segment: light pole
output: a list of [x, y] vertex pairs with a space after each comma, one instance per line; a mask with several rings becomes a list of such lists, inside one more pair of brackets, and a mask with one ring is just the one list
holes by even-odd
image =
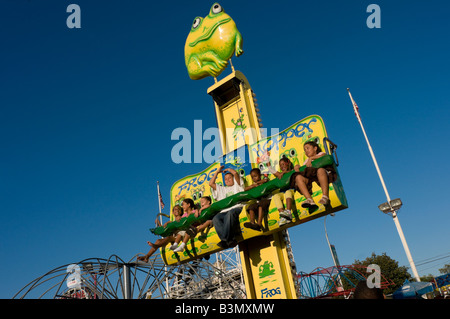
[[399, 198], [383, 203], [377, 207], [384, 213], [390, 215], [393, 219], [395, 224], [401, 240], [406, 254], [412, 270], [414, 276], [417, 282], [420, 282], [420, 278], [419, 276], [412, 257], [403, 232], [399, 221], [397, 215], [397, 211], [402, 207], [402, 202]]
[[[326, 219], [328, 215], [324, 217], [324, 224], [325, 234], [328, 246], [330, 250], [331, 255], [333, 260], [333, 262], [338, 272], [338, 278], [339, 286], [337, 290], [340, 291], [344, 291], [343, 286], [340, 275], [340, 270], [338, 262], [336, 259], [336, 253], [333, 253], [332, 247], [329, 240], [327, 231], [326, 226]], [[335, 214], [334, 213], [330, 213], [331, 216], [335, 216]]]
[[[329, 239], [327, 232], [326, 225], [326, 219], [328, 215], [324, 217], [324, 226], [325, 234], [328, 246], [333, 260], [334, 265], [337, 267], [337, 262], [333, 253]], [[336, 215], [333, 213], [329, 214], [334, 217]]]
[[420, 283], [420, 278], [417, 271], [407, 244], [404, 235], [397, 217], [397, 210], [403, 205], [400, 199], [391, 200], [386, 186], [373, 151], [366, 133], [359, 113], [359, 109], [351, 94], [349, 89], [347, 88], [350, 98], [352, 102], [354, 111], [358, 121], [360, 125], [365, 138], [376, 169], [386, 196], [387, 202], [382, 204], [378, 206], [380, 210], [384, 213], [392, 213], [392, 216], [401, 240], [415, 279]]

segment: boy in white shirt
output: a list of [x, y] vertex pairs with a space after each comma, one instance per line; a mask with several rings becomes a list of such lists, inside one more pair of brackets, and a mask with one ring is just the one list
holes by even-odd
[[[221, 241], [217, 244], [223, 248], [235, 247], [237, 243], [235, 236], [240, 229], [239, 225], [239, 215], [244, 205], [239, 203], [223, 210], [218, 213], [213, 217], [212, 222]], [[230, 168], [225, 169], [222, 165], [216, 172], [209, 182], [209, 184], [212, 189], [212, 196], [218, 201], [235, 194], [244, 191], [244, 184], [238, 173], [234, 169]], [[220, 172], [225, 172], [224, 181], [226, 186], [219, 185], [215, 183], [217, 177]]]

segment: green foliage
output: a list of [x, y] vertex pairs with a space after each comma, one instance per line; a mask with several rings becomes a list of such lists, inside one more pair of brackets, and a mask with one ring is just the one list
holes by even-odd
[[439, 269], [439, 271], [441, 274], [445, 274], [450, 273], [450, 264], [445, 264], [444, 267]]
[[420, 276], [421, 283], [422, 282], [433, 282], [434, 280], [434, 276], [431, 274], [427, 274], [429, 275]]
[[406, 279], [411, 280], [412, 278], [408, 271], [408, 267], [404, 266], [399, 266], [397, 261], [386, 255], [386, 253], [382, 253], [381, 255], [377, 255], [373, 252], [371, 256], [362, 261], [356, 260], [354, 261], [354, 265], [363, 266], [367, 267], [368, 265], [375, 264], [379, 266], [381, 271], [381, 275], [388, 280], [393, 282], [395, 284], [384, 289], [383, 294], [387, 295], [392, 293], [400, 287], [401, 287]]

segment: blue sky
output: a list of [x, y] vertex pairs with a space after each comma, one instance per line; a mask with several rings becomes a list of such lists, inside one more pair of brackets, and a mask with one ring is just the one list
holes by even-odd
[[[208, 164], [174, 164], [171, 159], [171, 150], [177, 141], [171, 141], [171, 132], [180, 126], [193, 130], [194, 120], [202, 120], [203, 129], [216, 126], [213, 102], [205, 90], [214, 83], [212, 78], [195, 81], [189, 79], [184, 63], [184, 43], [194, 18], [207, 15], [214, 1], [173, 1], [169, 2], [131, 1], [49, 1], [2, 0], [0, 4], [1, 67], [0, 78], [0, 232], [0, 298], [10, 298], [28, 282], [56, 267], [93, 257], [107, 258], [114, 253], [125, 260], [149, 249], [145, 241], [157, 239], [149, 232], [158, 211], [156, 180], [160, 181], [161, 191], [167, 205], [171, 185], [180, 178], [203, 170]], [[450, 87], [449, 3], [445, 1], [219, 1], [225, 10], [235, 21], [244, 39], [244, 55], [233, 59], [233, 66], [245, 74], [256, 94], [264, 127], [282, 129], [311, 114], [318, 114], [324, 119], [330, 139], [338, 145], [339, 170], [350, 207], [326, 219], [328, 234], [343, 266], [384, 251], [402, 265], [409, 265], [392, 218], [384, 215], [377, 208], [386, 198], [347, 93], [348, 87], [359, 106], [363, 122], [392, 198], [400, 197], [404, 204], [399, 213], [399, 219], [420, 275], [439, 274], [437, 269], [450, 262], [450, 243], [448, 236], [450, 217], [446, 194], [450, 175], [444, 163], [449, 155]], [[290, 229], [297, 269], [304, 272], [333, 265], [325, 238], [323, 218]], [[367, 7], [372, 2], [381, 7], [381, 29], [371, 29], [366, 26]], [[81, 29], [68, 29], [66, 7], [73, 2], [81, 7]], [[438, 255], [447, 257], [432, 263], [419, 264]]]

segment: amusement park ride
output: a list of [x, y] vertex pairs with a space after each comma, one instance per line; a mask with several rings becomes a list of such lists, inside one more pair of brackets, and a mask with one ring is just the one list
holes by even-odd
[[[302, 145], [308, 141], [315, 141], [328, 154], [312, 162], [315, 168], [331, 165], [337, 172], [335, 155], [336, 145], [329, 140], [322, 118], [316, 115], [311, 115], [297, 122], [275, 135], [268, 137], [263, 137], [260, 114], [255, 101], [255, 95], [246, 77], [231, 65], [232, 73], [217, 82], [217, 77], [230, 64], [233, 53], [237, 56], [243, 54], [242, 37], [233, 20], [217, 2], [205, 18], [196, 17], [185, 44], [185, 61], [190, 79], [198, 80], [210, 76], [214, 77], [215, 82], [207, 91], [214, 101], [216, 118], [221, 140], [223, 156], [217, 161], [201, 172], [182, 178], [173, 184], [170, 195], [171, 208], [186, 198], [193, 198], [197, 203], [201, 196], [211, 196], [211, 191], [208, 182], [217, 170], [222, 166], [236, 170], [244, 180], [246, 186], [252, 183], [250, 172], [252, 168], [258, 168], [269, 178], [269, 182], [245, 192], [240, 193], [215, 202], [197, 218], [193, 215], [151, 230], [155, 235], [166, 236], [177, 230], [187, 229], [192, 223], [201, 223], [212, 218], [223, 209], [239, 203], [245, 203], [289, 189], [291, 172], [278, 179], [268, 169], [268, 165], [278, 169], [280, 159], [287, 156], [294, 165], [303, 163], [307, 159]], [[337, 179], [329, 185], [330, 203], [313, 211], [301, 207], [305, 197], [296, 192], [293, 222], [279, 227], [279, 213], [272, 200], [266, 215], [262, 231], [254, 230], [243, 226], [249, 219], [245, 206], [239, 216], [242, 234], [237, 239], [241, 259], [247, 298], [261, 298], [261, 291], [275, 291], [275, 298], [297, 298], [295, 283], [295, 266], [286, 229], [346, 208], [347, 202], [340, 178], [337, 173]], [[183, 253], [174, 253], [168, 246], [161, 248], [161, 256], [167, 265], [183, 263], [223, 250], [218, 244], [220, 240], [213, 227], [205, 236], [192, 238]], [[314, 184], [312, 197], [317, 203], [322, 193], [321, 188]], [[218, 182], [224, 182], [224, 176], [219, 174]], [[300, 171], [306, 168], [302, 166]]]
[[[327, 155], [311, 162], [313, 167], [332, 166], [337, 174], [336, 180], [329, 184], [329, 204], [321, 205], [314, 211], [301, 207], [306, 197], [295, 191], [292, 222], [279, 226], [280, 217], [278, 209], [272, 201], [264, 218], [262, 231], [243, 227], [249, 220], [245, 205], [239, 216], [241, 235], [236, 238], [238, 243], [234, 250], [239, 251], [241, 274], [244, 289], [234, 297], [252, 299], [269, 298], [295, 299], [300, 297], [303, 279], [299, 284], [287, 229], [347, 208], [348, 204], [337, 168], [336, 145], [329, 140], [322, 117], [309, 114], [273, 136], [264, 136], [259, 112], [254, 93], [246, 76], [231, 65], [231, 73], [218, 81], [217, 77], [225, 70], [233, 55], [242, 55], [242, 37], [234, 21], [219, 4], [215, 2], [206, 18], [196, 17], [185, 43], [185, 62], [190, 79], [199, 80], [212, 75], [215, 83], [206, 90], [214, 102], [216, 116], [223, 156], [201, 172], [181, 178], [172, 185], [170, 193], [170, 209], [187, 198], [192, 198], [197, 204], [202, 196], [212, 196], [208, 182], [221, 166], [235, 169], [248, 187], [252, 183], [250, 172], [252, 168], [259, 168], [269, 181], [259, 186], [218, 201], [213, 201], [210, 207], [202, 211], [197, 219], [193, 214], [176, 222], [171, 214], [168, 225], [149, 229], [153, 234], [165, 237], [179, 230], [186, 230], [194, 223], [202, 223], [211, 219], [223, 209], [239, 203], [245, 203], [278, 193], [282, 194], [290, 188], [290, 178], [293, 172], [287, 173], [280, 179], [275, 177], [268, 168], [278, 169], [280, 159], [287, 156], [294, 165], [301, 165], [307, 159], [303, 146], [306, 141], [315, 141]], [[175, 252], [170, 249], [170, 244], [160, 248], [160, 254], [155, 254], [144, 267], [153, 268], [152, 278], [157, 283], [143, 293], [139, 293], [139, 298], [154, 297], [152, 289], [156, 292], [165, 286], [168, 290], [159, 297], [181, 297], [173, 293], [175, 279], [188, 272], [200, 274], [197, 267], [208, 264], [205, 259], [212, 254], [226, 251], [218, 244], [220, 240], [214, 227], [206, 232], [191, 238], [183, 252]], [[211, 287], [215, 285], [215, 280], [224, 282], [232, 277], [223, 275], [226, 271], [217, 264], [203, 268], [209, 270], [212, 275], [208, 278]], [[126, 266], [134, 263], [115, 262], [114, 266], [120, 277], [125, 277]], [[314, 183], [311, 195], [317, 204], [322, 194], [321, 188]], [[228, 280], [226, 286], [235, 292], [239, 290], [234, 280]], [[98, 286], [91, 283], [90, 294], [97, 289], [96, 297], [100, 294]], [[216, 182], [224, 184], [224, 176], [219, 173]], [[107, 271], [100, 271], [101, 266], [96, 273], [105, 275]], [[182, 266], [186, 268], [184, 272], [179, 270]], [[159, 266], [153, 267], [156, 259]], [[211, 295], [202, 298], [215, 298]], [[300, 166], [301, 172], [306, 166]], [[93, 272], [86, 272], [90, 277]], [[57, 296], [64, 297], [66, 293]]]

